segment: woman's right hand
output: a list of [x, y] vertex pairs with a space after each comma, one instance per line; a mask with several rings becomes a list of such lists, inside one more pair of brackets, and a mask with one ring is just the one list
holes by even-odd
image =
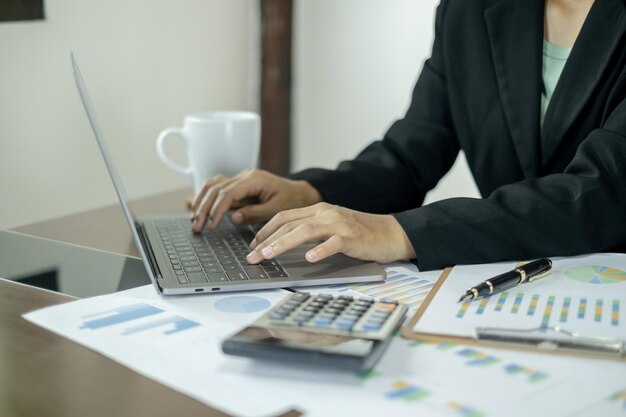
[[[322, 198], [318, 191], [306, 181], [291, 180], [277, 176], [266, 171], [257, 169], [243, 172], [231, 178], [218, 176], [206, 181], [194, 199], [191, 208], [193, 212], [192, 225], [193, 232], [199, 233], [207, 225], [210, 229], [214, 229], [218, 226], [224, 215], [231, 208], [238, 207], [231, 216], [231, 220], [234, 224], [253, 223], [267, 220], [279, 212], [284, 210], [308, 206], [321, 202]], [[244, 202], [252, 197], [258, 201], [250, 205]]]

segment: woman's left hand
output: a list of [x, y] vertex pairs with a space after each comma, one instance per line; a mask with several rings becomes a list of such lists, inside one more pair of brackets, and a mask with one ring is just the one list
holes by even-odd
[[306, 242], [323, 241], [304, 255], [309, 262], [316, 262], [340, 252], [348, 256], [363, 260], [384, 263], [415, 258], [415, 253], [409, 240], [402, 228], [392, 215], [379, 215], [364, 213], [325, 203], [319, 203], [312, 206], [284, 211], [277, 214], [259, 231], [250, 246], [252, 251], [247, 257], [248, 262], [254, 264], [277, 256]]

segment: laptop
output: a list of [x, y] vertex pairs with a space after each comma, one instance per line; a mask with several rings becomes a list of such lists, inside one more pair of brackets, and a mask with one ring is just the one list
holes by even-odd
[[305, 244], [287, 253], [257, 265], [247, 264], [246, 256], [249, 252], [249, 245], [257, 230], [254, 226], [234, 226], [226, 216], [217, 230], [205, 229], [202, 233], [194, 234], [191, 229], [190, 215], [182, 213], [178, 215], [135, 217], [129, 206], [121, 180], [114, 165], [105, 140], [99, 125], [76, 59], [72, 52], [71, 58], [75, 83], [94, 134], [145, 268], [156, 290], [161, 294], [170, 295], [235, 291], [382, 281], [386, 276], [384, 269], [376, 263], [359, 261], [339, 253], [315, 264], [306, 261], [304, 254], [316, 244]]

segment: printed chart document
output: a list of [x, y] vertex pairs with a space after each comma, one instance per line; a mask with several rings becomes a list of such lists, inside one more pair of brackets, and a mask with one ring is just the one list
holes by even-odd
[[[221, 353], [221, 341], [251, 322], [287, 293], [282, 290], [195, 296], [159, 297], [150, 285], [120, 293], [81, 300], [29, 313], [26, 319], [99, 352], [143, 374], [208, 404], [237, 416], [261, 416], [276, 415], [293, 408], [313, 417], [372, 415], [459, 417], [556, 417], [592, 415], [607, 417], [624, 416], [626, 384], [626, 364], [622, 363], [491, 349], [453, 344], [406, 340], [397, 335], [374, 370], [364, 373], [230, 357]], [[386, 288], [353, 286], [310, 290], [365, 296], [367, 291], [391, 291], [388, 296], [421, 298], [420, 280], [431, 281], [430, 274], [412, 270], [409, 265], [404, 269], [394, 267]], [[400, 280], [405, 287], [406, 295], [396, 285]]]
[[290, 405], [278, 395], [274, 398], [259, 391], [256, 386], [239, 384], [239, 378], [220, 373], [220, 368], [230, 359], [221, 352], [221, 340], [248, 324], [288, 293], [283, 290], [261, 291], [244, 293], [215, 294], [162, 297], [157, 294], [152, 286], [148, 285], [119, 293], [85, 299], [40, 310], [24, 315], [28, 320], [107, 356], [142, 374], [228, 413], [240, 416], [255, 416], [276, 415], [291, 409]]
[[620, 254], [596, 254], [568, 258], [554, 259], [551, 275], [534, 282], [522, 284], [490, 297], [458, 304], [458, 298], [470, 287], [488, 278], [513, 269], [517, 265], [510, 263], [454, 267], [446, 280], [414, 327], [414, 332], [474, 337], [476, 327], [491, 327], [517, 329], [558, 327], [587, 336], [626, 339], [626, 333], [626, 255]]

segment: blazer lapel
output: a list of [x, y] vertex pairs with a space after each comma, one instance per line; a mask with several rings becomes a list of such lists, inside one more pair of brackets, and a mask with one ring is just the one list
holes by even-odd
[[503, 0], [486, 9], [484, 14], [487, 27], [500, 96], [504, 112], [515, 147], [526, 178], [538, 177], [541, 169], [540, 128], [539, 128], [543, 34], [544, 0]]
[[548, 107], [541, 132], [542, 156], [543, 165], [547, 164], [557, 149], [569, 129], [581, 112], [601, 78], [614, 50], [619, 42], [626, 26], [626, 16], [624, 0], [596, 0], [589, 13], [564, 68]]

